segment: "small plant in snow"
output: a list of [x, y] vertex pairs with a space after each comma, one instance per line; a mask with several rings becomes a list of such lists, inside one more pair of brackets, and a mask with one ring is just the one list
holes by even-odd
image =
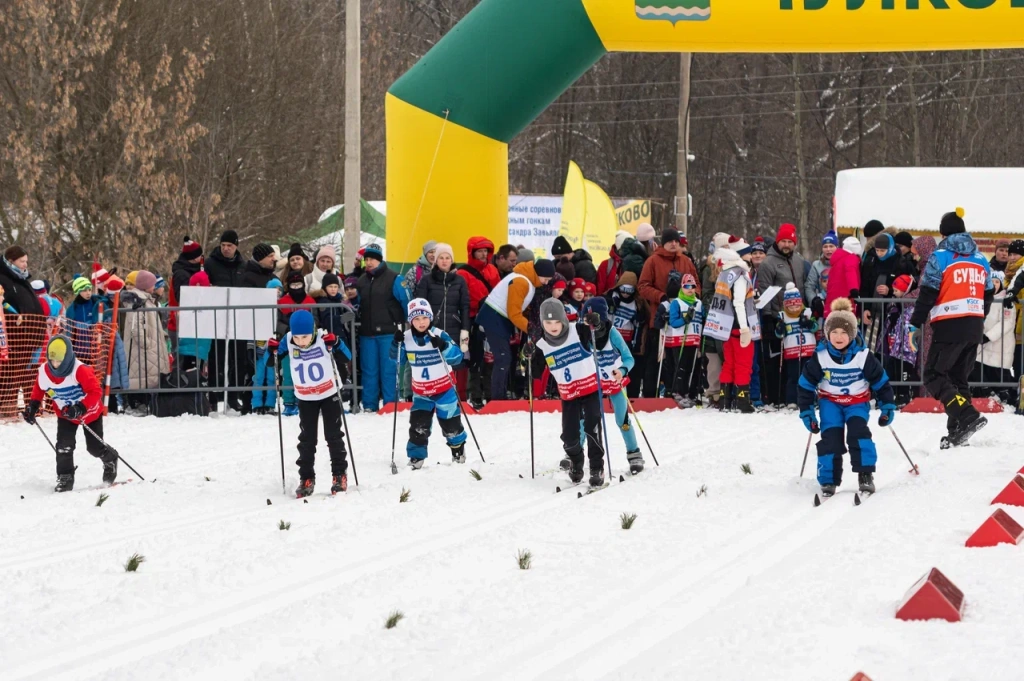
[[631, 529], [637, 517], [636, 513], [627, 513], [623, 512], [620, 516], [621, 525], [622, 529], [627, 530]]
[[280, 519], [279, 524], [279, 530], [283, 531], [290, 530], [291, 526], [291, 523]]
[[395, 610], [391, 612], [386, 621], [385, 626], [386, 629], [391, 629], [395, 628], [400, 621], [404, 619], [404, 615], [400, 610]]
[[517, 561], [520, 570], [529, 570], [532, 566], [532, 553], [527, 549], [519, 549], [517, 556]]
[[399, 498], [400, 503], [405, 503], [409, 501], [411, 494], [411, 490], [408, 490], [403, 487], [400, 496], [400, 500]]
[[96, 507], [101, 507], [109, 498], [109, 494], [101, 493], [98, 498], [95, 504]]
[[696, 493], [696, 497], [699, 498], [703, 496], [707, 496], [707, 486], [705, 485], [701, 485], [701, 486]]
[[469, 472], [472, 477], [476, 480], [478, 481], [482, 480], [482, 478], [481, 474], [477, 471], [473, 469], [472, 468]]
[[211, 482], [211, 478], [208, 476], [204, 476], [206, 482]]
[[124, 570], [127, 572], [136, 572], [139, 566], [146, 561], [145, 556], [136, 553], [132, 555], [124, 565]]
[[748, 475], [752, 475], [752, 471], [751, 467], [749, 463], [746, 463], [741, 465], [741, 469], [744, 474]]

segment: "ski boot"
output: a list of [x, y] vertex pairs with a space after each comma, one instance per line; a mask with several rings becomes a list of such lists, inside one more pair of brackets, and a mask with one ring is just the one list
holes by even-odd
[[739, 411], [744, 414], [749, 414], [757, 412], [751, 403], [749, 386], [737, 386], [736, 404]]
[[873, 473], [869, 472], [862, 472], [858, 474], [859, 490], [862, 493], [872, 494], [875, 493], [875, 486], [873, 478]]
[[311, 496], [314, 492], [315, 482], [315, 478], [301, 479], [300, 484], [296, 491], [296, 498], [302, 498]]
[[54, 491], [58, 493], [72, 491], [74, 486], [74, 474], [64, 474], [62, 475], [58, 475], [57, 483], [54, 489]]
[[570, 457], [566, 456], [560, 461], [559, 469], [567, 472], [571, 470], [572, 466], [572, 462]]
[[281, 415], [288, 417], [292, 416], [296, 416], [300, 413], [297, 405], [286, 405]]
[[974, 418], [967, 417], [971, 420], [961, 421], [959, 427], [949, 436], [949, 441], [952, 446], [957, 447], [965, 445], [972, 436], [986, 426], [989, 422], [986, 418], [975, 412]]
[[682, 395], [677, 393], [673, 393], [672, 397], [675, 402], [680, 409], [685, 409], [694, 407], [696, 402], [687, 396]]
[[346, 492], [348, 486], [347, 475], [343, 473], [344, 474], [333, 476], [332, 479], [331, 494], [334, 495], [340, 492]]
[[469, 399], [468, 403], [475, 411], [479, 411], [484, 408], [484, 401], [481, 399]]
[[118, 460], [116, 456], [103, 459], [103, 475], [102, 479], [105, 484], [111, 485], [116, 481], [118, 469]]
[[569, 457], [570, 463], [569, 477], [573, 484], [578, 484], [583, 480], [584, 474], [584, 469], [583, 467], [584, 461], [582, 453], [576, 457]]
[[627, 452], [627, 458], [631, 474], [636, 475], [643, 471], [645, 462], [641, 453], [638, 449], [631, 452]]
[[599, 468], [591, 468], [590, 473], [589, 484], [591, 488], [598, 488], [604, 486], [605, 480], [603, 465]]
[[733, 384], [722, 383], [719, 398], [720, 408], [724, 411], [729, 412], [733, 411], [733, 398], [732, 394]]
[[422, 469], [425, 460], [417, 458], [410, 458], [408, 464], [409, 468], [413, 470], [418, 470]]
[[464, 443], [452, 448], [452, 457], [453, 463], [466, 464], [465, 443]]
[[820, 486], [820, 494], [823, 499], [829, 498], [835, 495], [837, 487], [837, 485], [831, 484], [825, 484]]

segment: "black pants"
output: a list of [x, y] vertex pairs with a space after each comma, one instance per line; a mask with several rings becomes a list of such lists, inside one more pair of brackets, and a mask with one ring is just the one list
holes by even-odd
[[653, 398], [659, 396], [661, 382], [664, 382], [669, 389], [675, 376], [678, 352], [679, 348], [665, 348], [663, 361], [658, 360], [661, 338], [659, 330], [648, 330], [645, 350], [646, 362], [643, 378], [642, 396], [646, 398]]
[[342, 403], [339, 393], [321, 400], [298, 400], [300, 430], [298, 446], [299, 456], [297, 463], [301, 479], [315, 479], [315, 457], [318, 435], [318, 419], [323, 416], [324, 434], [331, 460], [332, 475], [337, 476], [346, 473], [347, 468], [346, 451], [343, 438], [342, 421]]
[[[73, 475], [75, 471], [74, 458], [74, 453], [76, 446], [76, 438], [79, 425], [69, 420], [62, 418], [58, 418], [56, 445], [56, 459], [57, 475]], [[102, 459], [109, 454], [104, 446], [89, 432], [85, 431], [86, 448], [90, 455]], [[103, 438], [103, 429], [102, 416], [87, 425], [98, 435]]]
[[490, 400], [490, 371], [484, 371], [491, 365], [486, 365], [484, 361], [484, 346], [485, 334], [476, 323], [475, 319], [471, 322], [469, 345], [469, 358], [466, 364], [469, 370], [468, 389], [469, 399], [475, 401]]
[[675, 376], [671, 392], [677, 394], [696, 399], [701, 391], [701, 372], [699, 368], [697, 354], [698, 346], [684, 346]]
[[580, 421], [584, 423], [584, 431], [586, 435], [588, 456], [591, 470], [603, 470], [604, 460], [604, 453], [600, 430], [602, 405], [597, 392], [574, 400], [562, 400], [562, 439], [564, 452], [573, 460], [583, 459], [583, 445], [580, 441]]
[[[251, 384], [252, 369], [248, 368], [250, 363], [245, 341], [232, 341], [214, 340], [208, 359], [208, 382], [211, 389], [210, 396], [211, 405], [215, 410], [218, 403], [223, 400], [223, 391], [211, 390], [215, 388], [234, 387], [243, 387]], [[227, 403], [234, 410], [247, 413], [251, 410], [251, 392], [228, 391]]]
[[[906, 361], [896, 357], [890, 356], [884, 356], [884, 367], [888, 376], [892, 381], [909, 382], [914, 382], [918, 380], [918, 374], [915, 364]], [[907, 404], [914, 396], [914, 388], [907, 386], [894, 386], [895, 396], [897, 406], [901, 406]]]
[[[628, 398], [633, 399], [640, 397], [647, 365], [647, 356], [645, 352], [634, 352], [634, 367], [629, 373], [630, 382], [626, 388]], [[640, 330], [636, 330], [635, 333], [640, 333]]]
[[[761, 393], [762, 401], [766, 404], [779, 405], [784, 403], [782, 385], [782, 364], [781, 359], [782, 341], [774, 337], [774, 333], [770, 333], [772, 337], [766, 337], [762, 333], [761, 345], [762, 371], [760, 377]], [[774, 325], [766, 325], [763, 321], [762, 328], [770, 331], [774, 330]]]
[[924, 370], [924, 384], [929, 394], [942, 402], [947, 416], [952, 420], [963, 420], [966, 415], [972, 417], [977, 413], [970, 401], [969, 382], [969, 375], [974, 366], [977, 353], [978, 343], [970, 342], [948, 343], [933, 340]]

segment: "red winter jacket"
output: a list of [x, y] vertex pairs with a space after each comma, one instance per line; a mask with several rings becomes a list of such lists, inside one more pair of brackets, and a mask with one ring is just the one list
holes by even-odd
[[[466, 280], [470, 302], [469, 313], [471, 318], [475, 319], [482, 303], [501, 279], [499, 272], [491, 262], [495, 249], [493, 242], [485, 237], [471, 237], [467, 243], [467, 249], [468, 255], [467, 264], [459, 268], [457, 273]], [[486, 263], [473, 259], [473, 251], [483, 248], [488, 250], [488, 257]]]
[[602, 296], [609, 291], [616, 287], [618, 280], [622, 273], [622, 259], [613, 245], [608, 253], [610, 257], [602, 262], [598, 268], [597, 295]]
[[[826, 290], [825, 311], [826, 318], [831, 310], [831, 303], [838, 298], [849, 297], [852, 290], [859, 290], [861, 283], [860, 273], [861, 259], [857, 256], [841, 248], [835, 251], [831, 257], [829, 279]], [[854, 311], [856, 315], [856, 305]]]
[[[92, 368], [82, 363], [76, 371], [74, 375], [85, 396], [80, 400], [86, 409], [84, 418], [72, 421], [77, 424], [86, 423], [92, 423], [102, 416], [102, 390]], [[44, 360], [43, 369], [50, 380], [57, 384], [61, 384], [70, 377], [61, 378], [54, 375], [48, 362]], [[30, 399], [41, 402], [45, 396], [40, 386], [37, 378], [33, 386]], [[64, 414], [64, 410], [58, 407], [56, 402], [51, 402], [59, 418], [69, 420]]]

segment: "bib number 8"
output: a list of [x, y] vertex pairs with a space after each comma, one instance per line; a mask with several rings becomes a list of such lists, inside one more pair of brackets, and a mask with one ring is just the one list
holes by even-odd
[[564, 379], [567, 383], [571, 382], [572, 378], [571, 373], [569, 368], [564, 369]]
[[307, 381], [306, 371], [305, 370], [307, 365], [301, 364], [297, 364], [296, 369], [299, 375], [300, 382], [304, 384], [312, 382], [318, 382], [324, 379], [324, 368], [319, 364], [312, 364], [308, 365], [309, 376]]

